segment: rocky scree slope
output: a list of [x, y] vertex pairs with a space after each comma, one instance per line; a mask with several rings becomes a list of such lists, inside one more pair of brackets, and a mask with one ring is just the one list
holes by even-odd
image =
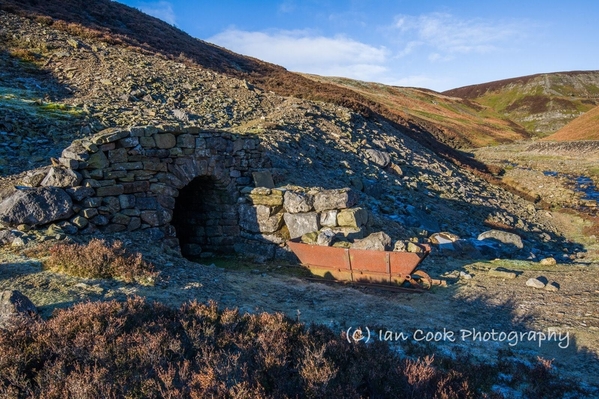
[[189, 64], [194, 64], [225, 75], [245, 80], [264, 91], [310, 100], [323, 101], [346, 107], [365, 116], [377, 114], [393, 122], [408, 135], [446, 158], [463, 165], [485, 172], [486, 167], [451, 147], [451, 140], [445, 141], [445, 130], [419, 118], [405, 119], [403, 115], [381, 103], [366, 97], [356, 91], [328, 83], [316, 82], [298, 74], [289, 72], [281, 67], [237, 54], [217, 46], [196, 39], [168, 24], [130, 7], [108, 0], [92, 0], [84, 2], [79, 0], [64, 0], [59, 3], [49, 2], [3, 0], [0, 9], [29, 18], [80, 38], [94, 38], [106, 44], [125, 46], [136, 51], [157, 55]]
[[552, 134], [573, 120], [599, 104], [599, 71], [574, 71], [566, 72], [539, 74], [462, 87], [443, 92], [443, 94], [471, 100], [492, 108], [497, 112], [522, 126], [529, 134], [542, 137]]

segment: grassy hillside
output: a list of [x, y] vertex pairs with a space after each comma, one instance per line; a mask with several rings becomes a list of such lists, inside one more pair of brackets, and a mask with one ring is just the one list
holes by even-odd
[[438, 129], [438, 135], [439, 139], [457, 148], [466, 147], [480, 147], [501, 144], [529, 138], [530, 136], [523, 128], [502, 116], [490, 107], [480, 105], [470, 100], [447, 96], [430, 90], [416, 88], [388, 86], [382, 84], [358, 81], [345, 78], [331, 78], [312, 75], [305, 75], [316, 81], [330, 83], [350, 89], [371, 100], [381, 104], [404, 119], [415, 121], [432, 129]]
[[599, 140], [599, 107], [596, 107], [575, 119], [555, 133], [545, 138], [545, 140], [556, 141], [567, 141], [590, 140]]
[[531, 134], [542, 137], [552, 134], [573, 120], [599, 104], [599, 71], [574, 71], [566, 72], [534, 75], [463, 87], [447, 91], [442, 94], [459, 97], [475, 101], [483, 105], [490, 107], [500, 114], [521, 125]]

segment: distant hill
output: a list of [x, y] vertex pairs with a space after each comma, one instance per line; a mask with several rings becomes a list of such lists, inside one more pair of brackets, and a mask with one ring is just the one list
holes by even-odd
[[350, 89], [371, 100], [382, 104], [396, 114], [407, 120], [416, 121], [434, 131], [438, 139], [457, 148], [491, 146], [530, 138], [530, 134], [521, 127], [499, 114], [491, 108], [466, 99], [452, 97], [427, 89], [392, 86], [343, 78], [305, 75], [316, 81], [330, 83]]
[[599, 140], [599, 107], [596, 107], [577, 118], [553, 134], [545, 138], [546, 141], [568, 141], [591, 140]]
[[540, 137], [548, 136], [599, 104], [599, 71], [575, 71], [566, 72], [539, 74], [463, 87], [443, 92], [443, 94], [471, 100], [492, 108], [500, 114], [519, 124], [531, 134]]

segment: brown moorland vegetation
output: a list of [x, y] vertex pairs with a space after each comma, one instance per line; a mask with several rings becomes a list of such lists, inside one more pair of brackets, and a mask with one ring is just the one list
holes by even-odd
[[443, 92], [442, 94], [475, 101], [494, 110], [494, 111], [518, 124], [531, 135], [543, 137], [552, 134], [573, 120], [599, 104], [599, 71], [571, 71], [539, 74], [462, 87]]
[[492, 108], [483, 106], [470, 100], [446, 96], [428, 89], [391, 86], [375, 83], [335, 77], [323, 77], [315, 75], [304, 75], [316, 81], [334, 84], [357, 92], [365, 97], [382, 104], [407, 120], [414, 120], [429, 130], [439, 130], [436, 136], [441, 137], [444, 142], [456, 148], [472, 148], [507, 143], [530, 138], [530, 134], [520, 126], [496, 113]]
[[578, 388], [557, 378], [549, 361], [541, 359], [531, 367], [506, 363], [497, 366], [473, 365], [468, 361], [439, 361], [430, 357], [418, 360], [402, 358], [384, 342], [350, 343], [324, 326], [305, 326], [280, 314], [241, 314], [236, 310], [219, 310], [217, 303], [200, 304], [192, 301], [174, 309], [134, 296], [123, 302], [114, 301], [82, 303], [58, 312], [47, 321], [37, 319], [0, 330], [0, 393], [1, 397], [86, 398], [193, 398], [216, 397], [328, 398], [391, 397], [414, 398], [502, 398], [500, 394], [483, 394], [498, 378], [498, 372], [514, 374], [514, 383], [522, 384], [525, 397], [560, 397], [566, 391], [579, 392]]
[[599, 107], [594, 108], [571, 122], [555, 133], [543, 139], [546, 141], [567, 141], [590, 140], [599, 140]]

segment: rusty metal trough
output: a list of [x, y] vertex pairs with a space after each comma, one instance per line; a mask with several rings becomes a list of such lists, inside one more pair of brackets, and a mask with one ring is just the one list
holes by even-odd
[[[407, 281], [415, 285], [418, 280], [427, 279], [432, 284], [430, 277], [422, 271], [415, 271], [419, 264], [429, 253], [431, 248], [427, 245], [423, 245], [424, 252], [420, 253], [364, 250], [357, 249], [332, 247], [306, 244], [292, 240], [287, 242], [290, 248], [299, 259], [301, 263], [315, 275], [327, 278], [350, 282], [394, 284], [400, 285]], [[415, 281], [414, 276], [418, 276]]]

